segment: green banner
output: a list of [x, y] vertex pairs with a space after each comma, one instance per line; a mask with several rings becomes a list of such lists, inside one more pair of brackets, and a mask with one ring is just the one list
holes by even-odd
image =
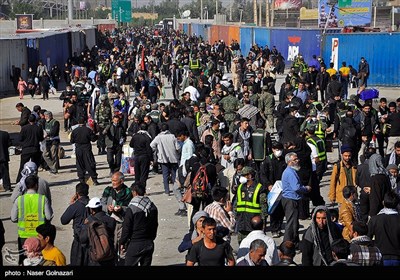
[[131, 22], [132, 20], [132, 11], [131, 0], [112, 0], [112, 18], [116, 20], [118, 22]]

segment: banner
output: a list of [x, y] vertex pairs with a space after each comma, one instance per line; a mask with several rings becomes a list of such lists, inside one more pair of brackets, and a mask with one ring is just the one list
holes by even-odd
[[372, 10], [372, 0], [339, 0], [337, 4], [333, 5], [327, 5], [333, 0], [319, 0], [318, 8], [319, 12], [318, 24], [320, 28], [325, 28], [325, 26], [328, 28], [339, 28], [347, 26], [370, 26], [371, 22]]
[[278, 10], [296, 9], [300, 9], [300, 8], [302, 4], [302, 0], [275, 0], [275, 9]]
[[17, 26], [17, 30], [33, 29], [33, 14], [16, 14]]

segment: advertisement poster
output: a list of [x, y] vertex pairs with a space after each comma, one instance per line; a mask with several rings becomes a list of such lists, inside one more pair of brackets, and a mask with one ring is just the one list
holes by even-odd
[[294, 9], [300, 9], [302, 4], [302, 0], [275, 0], [275, 9], [279, 10]]
[[18, 14], [16, 15], [17, 23], [17, 29], [19, 30], [32, 29], [33, 27], [33, 15], [31, 14]]
[[371, 22], [372, 10], [372, 0], [341, 0], [335, 1], [338, 3], [333, 6], [328, 4], [333, 0], [319, 0], [318, 8], [319, 14], [318, 23], [320, 28], [338, 28], [352, 26], [370, 26]]

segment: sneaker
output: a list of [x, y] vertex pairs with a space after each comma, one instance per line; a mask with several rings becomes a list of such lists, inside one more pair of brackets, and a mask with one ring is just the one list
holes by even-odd
[[186, 210], [182, 209], [180, 209], [173, 215], [180, 216], [187, 216], [187, 214]]

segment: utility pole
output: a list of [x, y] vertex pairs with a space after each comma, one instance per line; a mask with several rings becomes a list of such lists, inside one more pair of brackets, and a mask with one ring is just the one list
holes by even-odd
[[275, 26], [274, 25], [274, 14], [275, 4], [275, 0], [272, 0], [271, 16], [270, 23], [271, 23], [270, 26], [271, 27]]
[[260, 1], [259, 6], [259, 25], [261, 28], [262, 24], [262, 1]]
[[258, 22], [257, 11], [257, 0], [253, 0], [253, 13], [254, 23], [257, 27]]
[[204, 18], [203, 15], [203, 0], [200, 0], [200, 18], [202, 22]]
[[68, 0], [68, 19], [69, 21], [73, 19], [73, 4], [72, 0]]
[[270, 5], [269, 0], [266, 0], [266, 27], [270, 27]]

